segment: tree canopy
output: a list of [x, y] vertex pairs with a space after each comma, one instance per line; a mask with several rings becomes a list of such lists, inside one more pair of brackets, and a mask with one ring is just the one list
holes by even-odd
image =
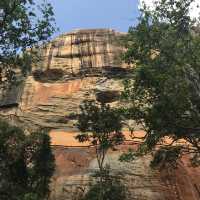
[[39, 4], [34, 0], [1, 0], [0, 3], [0, 83], [5, 82], [6, 80], [10, 81], [14, 79], [14, 76], [17, 69], [21, 69], [24, 74], [28, 68], [29, 69], [31, 64], [33, 61], [32, 57], [30, 56], [32, 47], [35, 46], [40, 45], [48, 40], [51, 35], [55, 32], [55, 23], [53, 9], [50, 3], [44, 0], [39, 2], [43, 2]]
[[96, 154], [99, 167], [100, 170], [103, 170], [104, 166], [103, 167], [105, 156], [108, 150], [113, 148], [117, 145], [121, 144], [123, 142], [124, 138], [124, 137], [121, 131], [122, 127], [122, 120], [120, 115], [118, 115], [114, 108], [112, 108], [108, 105], [103, 103], [99, 104], [98, 103], [94, 101], [87, 100], [83, 102], [83, 103], [80, 107], [81, 111], [78, 117], [78, 121], [77, 126], [82, 133], [75, 138], [81, 142], [88, 142], [93, 146], [96, 148]]
[[[129, 104], [125, 110], [127, 114], [139, 124], [142, 125], [147, 133], [143, 144], [140, 149], [145, 152], [153, 150], [156, 145], [160, 144], [164, 144], [165, 138], [170, 138], [167, 147], [165, 146], [158, 152], [166, 154], [156, 161], [160, 161], [169, 155], [173, 155], [175, 159], [179, 158], [182, 153], [192, 153], [194, 162], [199, 164], [200, 146], [200, 53], [200, 40], [198, 20], [191, 20], [189, 13], [190, 6], [193, 0], [162, 0], [157, 2], [155, 10], [149, 11], [144, 5], [141, 10], [141, 14], [138, 25], [134, 27], [130, 27], [128, 35], [125, 41], [125, 47], [128, 49], [124, 56], [125, 62], [134, 64], [133, 75], [131, 79], [125, 81], [125, 89], [123, 94], [124, 98]], [[180, 144], [181, 139], [187, 142], [187, 145]], [[171, 154], [171, 150], [175, 150], [176, 154]]]
[[49, 188], [50, 180], [53, 174], [55, 166], [54, 161], [54, 157], [50, 145], [50, 139], [48, 135], [43, 131], [34, 133], [27, 135], [19, 128], [12, 126], [5, 122], [0, 121], [0, 200], [43, 200], [47, 198], [50, 192]]

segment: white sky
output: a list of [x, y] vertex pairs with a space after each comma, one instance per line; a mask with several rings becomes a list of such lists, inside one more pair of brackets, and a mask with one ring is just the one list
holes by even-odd
[[[197, 19], [199, 17], [200, 9], [200, 7], [198, 7], [198, 4], [200, 4], [200, 2], [199, 0], [195, 0], [195, 1], [191, 7], [191, 12], [190, 10], [191, 14], [191, 17], [194, 18], [196, 17]], [[154, 4], [155, 0], [140, 0], [140, 4], [141, 6], [141, 2], [146, 2], [144, 3], [152, 9], [154, 8]], [[198, 1], [199, 3], [197, 3]]]

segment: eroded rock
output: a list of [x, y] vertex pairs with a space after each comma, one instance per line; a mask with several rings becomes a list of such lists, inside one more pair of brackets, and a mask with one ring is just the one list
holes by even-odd
[[125, 33], [121, 33], [110, 29], [90, 29], [86, 30], [78, 30], [68, 33], [62, 35], [57, 38], [47, 45], [42, 49], [40, 49], [40, 53], [43, 57], [43, 61], [34, 68], [50, 69], [55, 68], [59, 68], [65, 71], [65, 73], [69, 75], [86, 74], [90, 74], [99, 73], [98, 69], [104, 66], [121, 67], [122, 64], [119, 58], [123, 50], [118, 41], [123, 34]]
[[0, 105], [0, 116], [28, 129], [37, 129], [42, 127], [52, 129], [61, 129], [69, 131], [73, 131], [77, 129], [74, 125], [76, 121], [76, 115], [79, 110], [79, 106], [84, 99], [99, 99], [101, 95], [105, 102], [112, 102], [114, 106], [118, 104], [117, 97], [122, 89], [122, 82], [121, 78], [128, 74], [128, 67], [118, 60], [119, 56], [123, 51], [123, 48], [119, 46], [118, 39], [125, 34], [108, 29], [92, 29], [90, 30], [79, 30], [64, 34], [58, 37], [44, 47], [38, 50], [42, 57], [42, 61], [33, 67], [32, 72], [23, 82], [17, 91], [14, 87], [6, 93], [3, 100]]

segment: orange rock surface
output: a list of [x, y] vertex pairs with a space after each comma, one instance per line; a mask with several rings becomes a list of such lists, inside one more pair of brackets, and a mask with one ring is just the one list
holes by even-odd
[[[87, 146], [90, 144], [86, 143], [82, 143], [78, 142], [75, 138], [79, 133], [75, 132], [68, 132], [60, 130], [51, 130], [49, 134], [51, 138], [52, 144], [54, 146], [59, 146], [72, 147], [76, 147]], [[134, 134], [137, 137], [143, 137], [145, 135], [144, 131], [135, 131]], [[124, 133], [126, 140], [131, 140], [131, 137], [129, 132], [126, 132]], [[136, 139], [135, 141], [137, 141]]]
[[[57, 168], [56, 173], [54, 180], [56, 180], [60, 188], [62, 185], [66, 180], [76, 179], [78, 174], [84, 174], [84, 172], [88, 167], [94, 156], [93, 148], [88, 148], [88, 143], [80, 143], [74, 138], [78, 133], [54, 130], [49, 133], [52, 139], [52, 146], [53, 144], [55, 149], [54, 152], [55, 152]], [[157, 186], [156, 191], [162, 193], [162, 200], [200, 200], [200, 168], [195, 168], [191, 166], [188, 156], [184, 156], [179, 163], [177, 169], [164, 169], [159, 172], [159, 175], [163, 185]], [[136, 146], [130, 145], [122, 145], [117, 149], [124, 152], [130, 148], [136, 148]], [[142, 131], [137, 131], [133, 134], [138, 137], [142, 137], [145, 133]], [[126, 138], [127, 140], [131, 139], [129, 133], [125, 131]], [[152, 182], [155, 178], [160, 179], [152, 176]], [[152, 200], [152, 196], [148, 198]], [[147, 176], [151, 177], [150, 175]]]

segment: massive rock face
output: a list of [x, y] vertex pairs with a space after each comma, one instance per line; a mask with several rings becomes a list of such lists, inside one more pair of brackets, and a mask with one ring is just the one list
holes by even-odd
[[43, 56], [41, 62], [34, 66], [32, 73], [25, 79], [23, 83], [8, 90], [16, 92], [8, 92], [2, 96], [0, 107], [0, 116], [8, 119], [28, 129], [36, 129], [42, 127], [53, 129], [62, 129], [73, 132], [75, 128], [74, 123], [76, 119], [76, 114], [80, 104], [85, 98], [107, 101], [110, 103], [117, 104], [117, 100], [121, 90], [122, 90], [121, 77], [127, 74], [127, 67], [118, 60], [123, 48], [119, 46], [118, 39], [124, 34], [112, 30], [100, 29], [90, 30], [78, 30], [70, 33], [64, 34], [37, 51]]

